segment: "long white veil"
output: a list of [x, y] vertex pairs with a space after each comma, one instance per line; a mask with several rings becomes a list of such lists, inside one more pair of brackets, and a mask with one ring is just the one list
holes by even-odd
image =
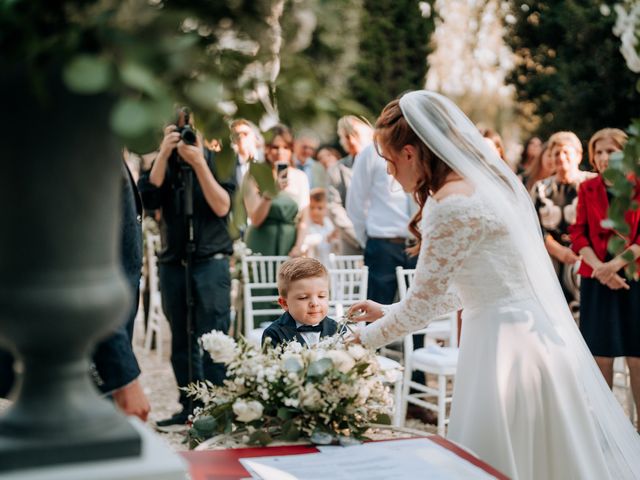
[[491, 149], [476, 127], [454, 103], [442, 95], [427, 91], [413, 91], [400, 98], [400, 107], [409, 125], [430, 150], [460, 175], [472, 183], [478, 193], [507, 224], [514, 244], [518, 249], [533, 293], [547, 313], [547, 318], [571, 355], [573, 371], [577, 377], [591, 410], [594, 426], [601, 436], [600, 442], [612, 479], [640, 479], [640, 438], [607, 385], [580, 333], [568, 307], [549, 257], [543, 243], [538, 218], [528, 193], [522, 183], [501, 158]]

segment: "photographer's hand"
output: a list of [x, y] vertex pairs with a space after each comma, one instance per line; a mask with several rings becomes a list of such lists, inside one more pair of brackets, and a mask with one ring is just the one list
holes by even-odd
[[183, 160], [192, 167], [208, 205], [217, 216], [222, 217], [228, 214], [231, 206], [230, 195], [216, 180], [204, 157], [201, 137], [198, 136], [196, 145], [189, 145], [180, 140], [177, 147], [178, 153]]
[[159, 152], [155, 159], [150, 173], [149, 180], [154, 186], [159, 187], [163, 184], [167, 168], [168, 160], [172, 152], [177, 146], [180, 140], [180, 136], [175, 125], [168, 125], [164, 131], [164, 137], [159, 148]]

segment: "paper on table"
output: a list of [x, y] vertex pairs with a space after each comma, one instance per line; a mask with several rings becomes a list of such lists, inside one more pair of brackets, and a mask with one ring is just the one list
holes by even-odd
[[273, 457], [260, 457], [240, 460], [245, 468], [257, 479], [268, 480], [323, 480], [329, 478], [333, 480], [385, 480], [391, 478], [424, 478], [427, 473], [429, 479], [435, 480], [492, 479], [489, 474], [439, 445], [426, 439], [416, 439], [381, 442], [374, 442], [361, 445], [336, 449], [323, 449], [322, 453]]

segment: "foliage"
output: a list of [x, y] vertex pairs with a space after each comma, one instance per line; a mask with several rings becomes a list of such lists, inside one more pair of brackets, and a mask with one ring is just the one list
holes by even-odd
[[640, 96], [635, 88], [637, 79], [624, 65], [619, 50], [619, 42], [612, 32], [615, 16], [601, 14], [601, 0], [544, 0], [511, 0], [510, 24], [504, 38], [517, 55], [517, 63], [508, 80], [516, 86], [517, 100], [521, 103], [523, 110], [531, 112], [538, 122], [537, 133], [544, 138], [557, 130], [573, 130], [584, 142], [596, 131], [605, 127], [624, 128], [640, 109]]
[[[634, 239], [629, 238], [630, 229], [625, 220], [625, 213], [630, 210], [638, 210], [640, 206], [633, 198], [640, 186], [640, 130], [640, 118], [635, 118], [627, 130], [629, 137], [623, 151], [611, 156], [609, 166], [603, 176], [613, 184], [611, 190], [614, 197], [609, 208], [607, 222], [609, 227], [615, 229], [622, 236], [613, 236], [609, 242], [608, 249], [614, 256], [622, 253]], [[621, 37], [622, 44], [620, 48], [631, 71], [640, 73], [640, 4], [630, 2], [616, 5], [616, 24], [614, 30], [615, 34]], [[638, 278], [636, 263], [632, 261], [631, 252], [625, 252], [628, 263], [625, 271], [628, 278]], [[640, 94], [640, 78], [635, 86]]]
[[[362, 113], [362, 107], [348, 98], [345, 85], [328, 78], [335, 75], [330, 63], [342, 58], [347, 48], [339, 45], [341, 22], [337, 11], [343, 6], [351, 17], [359, 15], [360, 0], [260, 0], [256, 1], [164, 0], [0, 0], [0, 47], [4, 53], [1, 66], [4, 73], [16, 71], [27, 78], [34, 92], [47, 102], [47, 85], [54, 76], [62, 79], [68, 88], [79, 95], [111, 94], [116, 102], [111, 115], [111, 127], [132, 150], [142, 152], [153, 150], [159, 142], [162, 125], [174, 120], [174, 105], [187, 105], [193, 109], [197, 127], [208, 138], [221, 139], [224, 146], [228, 137], [227, 120], [234, 116], [246, 117], [266, 128], [281, 119], [289, 123], [308, 123], [319, 117], [334, 120], [342, 113]], [[341, 62], [346, 71], [351, 60]], [[325, 11], [332, 13], [327, 19], [321, 14]], [[231, 152], [225, 147], [222, 154]]]
[[191, 447], [217, 434], [242, 437], [244, 443], [265, 445], [273, 440], [291, 441], [305, 437], [316, 443], [330, 443], [334, 440], [345, 441], [362, 438], [371, 423], [388, 423], [392, 397], [384, 383], [399, 372], [381, 372], [374, 353], [359, 345], [345, 346], [338, 336], [328, 338], [309, 349], [295, 342], [260, 351], [240, 338], [238, 344], [231, 338], [219, 332], [213, 332], [202, 337], [202, 344], [213, 360], [227, 364], [227, 376], [223, 386], [215, 386], [207, 381], [187, 386], [187, 393], [205, 405], [195, 411], [193, 426], [189, 433]]
[[[355, 99], [368, 108], [371, 114], [377, 115], [387, 103], [405, 91], [424, 88], [427, 69], [427, 56], [430, 51], [429, 45], [430, 37], [435, 28], [432, 2], [417, 2], [413, 0], [365, 0], [361, 24], [361, 31], [358, 60], [355, 73], [349, 82]], [[423, 16], [421, 8], [429, 11], [429, 16]]]

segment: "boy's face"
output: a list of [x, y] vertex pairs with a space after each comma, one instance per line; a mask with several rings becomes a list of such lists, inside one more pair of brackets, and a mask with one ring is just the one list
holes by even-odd
[[309, 215], [312, 222], [318, 224], [323, 224], [326, 216], [327, 210], [327, 202], [319, 202], [311, 199], [309, 210]]
[[280, 296], [278, 301], [284, 310], [288, 312], [297, 322], [307, 325], [316, 325], [325, 317], [328, 311], [329, 303], [329, 288], [328, 279], [324, 277], [312, 277], [294, 281], [290, 284], [286, 297]]

